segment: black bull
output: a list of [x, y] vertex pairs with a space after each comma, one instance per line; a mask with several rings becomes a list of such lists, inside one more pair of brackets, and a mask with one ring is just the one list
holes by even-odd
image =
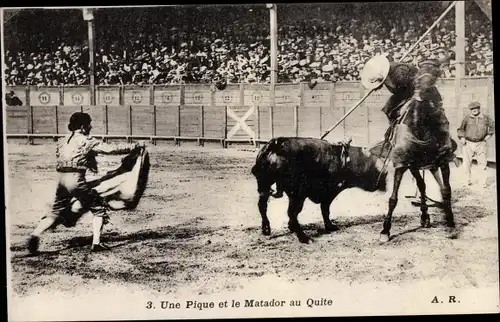
[[276, 184], [277, 190], [274, 197], [281, 197], [283, 192], [287, 194], [289, 201], [288, 211], [289, 221], [288, 226], [291, 231], [295, 233], [301, 242], [307, 243], [311, 240], [304, 232], [297, 220], [298, 214], [302, 211], [305, 200], [308, 198], [313, 202], [321, 205], [321, 211], [326, 231], [334, 231], [338, 229], [330, 220], [330, 205], [340, 192], [348, 188], [357, 187], [367, 191], [386, 191], [386, 174], [383, 170], [383, 160], [360, 147], [353, 147], [348, 144], [332, 144], [320, 139], [310, 138], [280, 137], [271, 140], [263, 146], [257, 156], [256, 163], [252, 168], [252, 172], [257, 181], [259, 196], [258, 206], [262, 221], [262, 231], [264, 235], [270, 235], [270, 225], [267, 215], [267, 206], [269, 198], [272, 194], [271, 185]]

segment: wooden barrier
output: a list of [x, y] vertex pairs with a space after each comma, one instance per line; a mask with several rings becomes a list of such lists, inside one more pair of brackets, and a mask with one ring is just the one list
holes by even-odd
[[[173, 140], [177, 143], [183, 140], [195, 140], [202, 144], [204, 140], [219, 141], [224, 145], [231, 142], [243, 142], [257, 144], [278, 136], [292, 136], [319, 137], [364, 95], [365, 91], [358, 82], [319, 83], [312, 89], [305, 84], [277, 84], [273, 87], [261, 84], [230, 84], [223, 92], [206, 85], [154, 85], [141, 87], [97, 86], [97, 106], [78, 105], [74, 102], [86, 101], [85, 88], [66, 87], [50, 88], [15, 87], [15, 92], [23, 95], [31, 105], [6, 108], [6, 127], [7, 137], [25, 137], [29, 139], [46, 135], [54, 137], [66, 133], [69, 116], [77, 110], [88, 112], [93, 118], [93, 133], [104, 138], [124, 137], [128, 139], [139, 137], [150, 138], [154, 144], [157, 140]], [[325, 138], [330, 141], [339, 141], [350, 135], [354, 144], [358, 146], [370, 146], [381, 140], [388, 126], [387, 117], [380, 111], [391, 93], [382, 88], [371, 95], [339, 126]], [[450, 131], [454, 139], [463, 116], [468, 112], [467, 104], [473, 100], [480, 101], [484, 112], [494, 118], [493, 78], [465, 78], [462, 83], [461, 100], [464, 106], [456, 107], [454, 81], [449, 79], [440, 80], [437, 85], [443, 97], [445, 110], [450, 123]], [[489, 155], [495, 160], [494, 138], [488, 143]], [[461, 146], [456, 154], [461, 156]]]

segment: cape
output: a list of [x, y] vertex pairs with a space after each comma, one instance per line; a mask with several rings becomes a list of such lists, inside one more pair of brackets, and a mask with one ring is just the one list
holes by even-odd
[[[147, 186], [150, 166], [149, 154], [145, 147], [138, 147], [133, 150], [123, 158], [119, 167], [113, 170], [109, 171], [102, 177], [87, 182], [90, 187], [94, 189], [105, 202], [108, 209], [113, 211], [120, 210], [132, 210], [136, 208], [140, 201]], [[63, 216], [62, 224], [67, 227], [73, 227], [80, 217], [87, 212], [76, 198], [73, 198], [71, 205]]]

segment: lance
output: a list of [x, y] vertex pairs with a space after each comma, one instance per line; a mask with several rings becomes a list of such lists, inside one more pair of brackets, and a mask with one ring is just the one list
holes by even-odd
[[[408, 50], [401, 58], [401, 61], [408, 56], [415, 48], [439, 23], [454, 6], [456, 5], [457, 1], [454, 1], [428, 29]], [[354, 111], [358, 106], [362, 104], [371, 93], [377, 89], [372, 89], [366, 93], [348, 112], [331, 127], [320, 137], [323, 139], [332, 131]]]

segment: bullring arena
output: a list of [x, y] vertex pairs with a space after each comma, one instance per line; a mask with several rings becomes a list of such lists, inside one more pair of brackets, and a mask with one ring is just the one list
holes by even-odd
[[[438, 208], [430, 208], [432, 228], [420, 228], [420, 209], [412, 205], [416, 191], [414, 180], [406, 173], [393, 221], [393, 235], [389, 243], [380, 244], [378, 240], [390, 193], [369, 193], [356, 188], [343, 191], [331, 205], [331, 218], [340, 228], [339, 232], [325, 233], [319, 207], [308, 200], [298, 219], [314, 242], [302, 245], [287, 227], [287, 197], [269, 201], [270, 236], [262, 236], [256, 182], [250, 171], [260, 147], [271, 138], [281, 136], [319, 137], [366, 93], [358, 80], [343, 80], [336, 82], [320, 82], [312, 88], [307, 82], [268, 84], [230, 83], [222, 89], [206, 84], [97, 85], [92, 91], [85, 85], [67, 87], [8, 85], [23, 102], [22, 106], [5, 106], [7, 189], [7, 239], [11, 292], [9, 314], [17, 320], [44, 320], [74, 319], [299, 316], [498, 312], [498, 226], [494, 137], [489, 143], [488, 188], [464, 185], [462, 167], [451, 163], [452, 204], [458, 232], [452, 239], [445, 234], [444, 213]], [[138, 207], [132, 211], [113, 211], [102, 238], [111, 248], [110, 252], [90, 253], [91, 233], [91, 215], [87, 214], [74, 228], [59, 227], [43, 236], [39, 256], [28, 256], [25, 241], [44, 213], [50, 211], [57, 182], [54, 169], [55, 139], [66, 134], [69, 116], [76, 111], [86, 111], [93, 117], [93, 135], [114, 142], [145, 140], [151, 161], [148, 185]], [[384, 89], [371, 95], [325, 139], [334, 143], [351, 136], [353, 145], [368, 147], [382, 140], [388, 124], [381, 108], [390, 94]], [[481, 103], [486, 114], [494, 116], [493, 77], [485, 76], [463, 77], [458, 100], [454, 79], [444, 78], [438, 82], [453, 137], [467, 108], [455, 108], [457, 100], [464, 106], [473, 99]], [[119, 164], [122, 156], [98, 156], [99, 177]], [[447, 303], [450, 294], [462, 300], [457, 306], [431, 304], [435, 295]], [[437, 184], [426, 176], [430, 196], [440, 199]], [[230, 303], [227, 310], [210, 309], [210, 302], [217, 304], [226, 300]], [[288, 307], [290, 300], [302, 300], [302, 307]], [[244, 308], [231, 307], [232, 300], [239, 300]], [[473, 166], [473, 176], [479, 171]]]

